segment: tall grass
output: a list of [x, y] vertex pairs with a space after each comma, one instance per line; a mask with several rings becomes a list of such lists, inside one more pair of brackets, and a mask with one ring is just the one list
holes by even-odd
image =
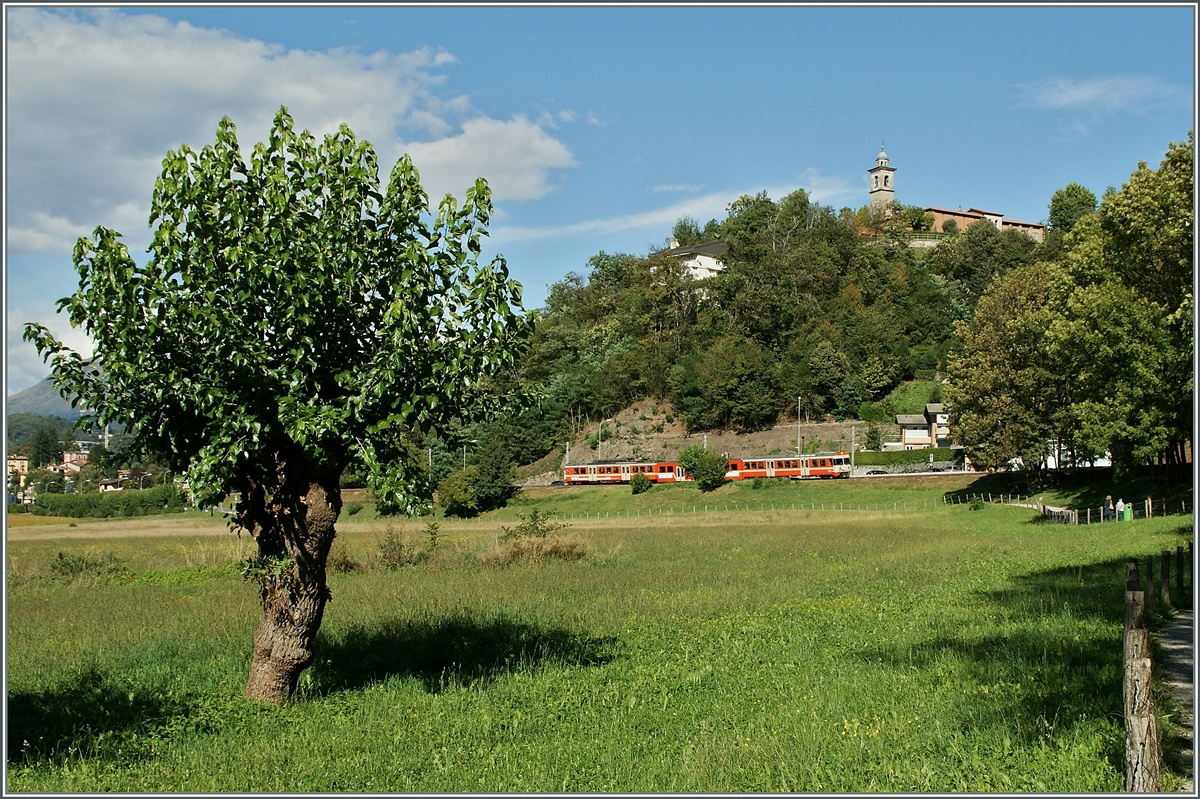
[[[591, 555], [575, 562], [514, 563], [504, 570], [479, 567], [476, 556], [498, 541], [500, 529], [483, 523], [439, 527], [439, 558], [419, 567], [331, 574], [332, 601], [297, 700], [280, 710], [252, 706], [240, 700], [258, 608], [256, 592], [233, 574], [189, 583], [64, 582], [40, 577], [58, 547], [96, 547], [95, 542], [14, 542], [9, 555], [35, 563], [28, 579], [9, 590], [9, 790], [57, 792], [96, 791], [662, 791], [1119, 791], [1123, 766], [1120, 689], [1123, 560], [1172, 547], [1191, 532], [1178, 518], [1086, 528], [1036, 524], [1027, 509], [989, 506], [975, 513], [960, 506], [935, 513], [746, 511], [572, 523]], [[102, 544], [130, 568], [179, 569], [166, 546], [139, 562], [129, 557], [146, 539], [109, 539]], [[377, 544], [382, 529], [365, 523], [342, 530], [341, 545], [366, 551]], [[875, 488], [874, 503], [915, 502], [926, 489], [915, 483], [907, 489]], [[545, 512], [591, 501], [584, 493], [525, 498]], [[783, 497], [785, 487], [729, 491], [728, 498]], [[669, 499], [698, 496], [679, 488], [620, 500]], [[826, 488], [816, 485], [803, 495], [818, 504]]]

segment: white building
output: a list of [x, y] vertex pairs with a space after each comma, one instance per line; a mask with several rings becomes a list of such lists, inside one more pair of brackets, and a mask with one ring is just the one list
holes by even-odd
[[728, 251], [728, 246], [723, 240], [711, 241], [693, 245], [679, 246], [677, 240], [671, 239], [671, 248], [664, 254], [680, 259], [693, 280], [702, 280], [717, 274], [726, 267], [719, 257]]
[[901, 414], [896, 416], [896, 422], [901, 431], [900, 442], [891, 448], [907, 450], [950, 446], [950, 431], [948, 425], [948, 413], [942, 403], [926, 404], [924, 414]]

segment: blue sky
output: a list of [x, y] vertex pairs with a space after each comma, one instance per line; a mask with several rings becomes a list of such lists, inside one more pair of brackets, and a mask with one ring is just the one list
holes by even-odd
[[490, 180], [496, 197], [490, 250], [503, 252], [531, 307], [539, 307], [549, 286], [599, 251], [643, 253], [664, 242], [678, 217], [719, 218], [738, 195], [766, 190], [775, 199], [800, 186], [834, 209], [866, 203], [867, 175], [882, 142], [896, 170], [896, 198], [907, 204], [979, 207], [1025, 221], [1043, 221], [1052, 192], [1073, 181], [1099, 194], [1126, 181], [1141, 159], [1156, 167], [1167, 147], [1194, 126], [1195, 22], [1193, 7], [1107, 7], [413, 8], [409, 7], [44, 9], [7, 7], [6, 24], [6, 394], [27, 388], [49, 371], [19, 334], [25, 321], [40, 321], [81, 350], [89, 342], [54, 314], [54, 301], [76, 288], [70, 253], [75, 238], [102, 224], [120, 230], [135, 253], [150, 241], [146, 224], [152, 182], [166, 149], [210, 142], [220, 116], [232, 116], [244, 146], [264, 138], [273, 112], [286, 103], [299, 125], [323, 133], [343, 121], [375, 144], [386, 167], [407, 150], [432, 194], [462, 193], [478, 174]]

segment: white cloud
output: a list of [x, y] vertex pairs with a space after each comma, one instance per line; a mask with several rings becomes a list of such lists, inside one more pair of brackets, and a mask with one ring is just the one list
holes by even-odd
[[1191, 92], [1155, 76], [1131, 74], [1081, 80], [1066, 78], [1053, 78], [1016, 85], [1023, 97], [1022, 105], [1039, 109], [1100, 114], [1130, 113], [1140, 115], [1167, 106], [1190, 102]]
[[842, 177], [824, 177], [815, 168], [808, 168], [800, 177], [811, 201], [825, 203], [843, 197], [861, 194], [862, 187]]
[[[743, 195], [753, 195], [765, 190], [769, 197], [778, 200], [802, 187], [797, 185], [782, 185], [753, 191], [731, 192], [712, 192], [639, 213], [577, 222], [558, 226], [532, 227], [493, 225], [490, 238], [497, 244], [512, 242], [611, 234], [640, 229], [655, 229], [668, 232], [680, 218], [687, 216], [700, 221], [724, 218], [731, 203]], [[803, 175], [806, 190], [813, 201], [821, 202], [862, 191], [843, 178], [822, 178], [815, 169], [809, 168]], [[691, 189], [691, 184], [680, 184], [676, 186], [663, 186], [662, 191]]]
[[72, 328], [64, 315], [55, 315], [52, 308], [9, 307], [6, 314], [7, 359], [6, 380], [6, 394], [17, 393], [43, 380], [50, 371], [50, 366], [45, 363], [31, 344], [21, 342], [25, 322], [35, 319], [48, 328], [54, 336], [68, 346], [86, 356], [91, 354], [94, 345], [91, 339], [80, 329]]
[[[265, 138], [276, 109], [286, 104], [298, 125], [321, 135], [343, 122], [376, 146], [384, 174], [404, 150], [409, 150], [435, 198], [447, 189], [461, 195], [479, 174], [490, 179], [497, 199], [529, 199], [552, 191], [547, 170], [575, 165], [567, 147], [521, 116], [506, 122], [478, 116], [459, 126], [459, 118], [472, 112], [468, 98], [442, 92], [444, 78], [431, 70], [455, 61], [453, 54], [423, 49], [408, 53], [294, 50], [147, 14], [128, 14], [102, 9], [80, 12], [10, 7], [7, 14], [7, 110], [8, 246], [10, 252], [69, 252], [77, 236], [102, 224], [125, 232], [132, 250], [145, 246], [150, 192], [165, 152], [185, 142], [197, 148], [211, 142], [219, 119], [228, 114], [237, 125], [243, 146]], [[404, 139], [437, 138], [444, 140], [405, 145]]]
[[701, 189], [703, 185], [698, 185], [686, 183], [684, 184], [663, 184], [657, 185], [650, 189], [650, 193], [679, 192], [695, 193]]
[[679, 218], [689, 216], [699, 220], [722, 217], [729, 204], [741, 196], [741, 192], [713, 192], [659, 208], [640, 213], [594, 220], [588, 220], [561, 226], [545, 227], [493, 227], [491, 238], [497, 243], [616, 233], [631, 230], [655, 228], [668, 232]]
[[461, 134], [427, 143], [411, 143], [407, 149], [422, 175], [422, 181], [433, 203], [448, 191], [460, 195], [480, 176], [486, 177], [496, 199], [523, 200], [540, 198], [553, 190], [549, 177], [551, 169], [571, 167], [577, 163], [568, 148], [525, 117], [519, 115], [508, 121], [479, 117], [463, 122]]

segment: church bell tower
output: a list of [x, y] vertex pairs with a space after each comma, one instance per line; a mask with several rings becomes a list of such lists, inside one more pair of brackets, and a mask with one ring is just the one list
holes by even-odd
[[888, 157], [881, 143], [881, 148], [876, 158], [876, 166], [868, 171], [871, 177], [869, 196], [869, 202], [872, 210], [888, 207], [894, 199], [894, 174], [896, 170], [888, 165]]

